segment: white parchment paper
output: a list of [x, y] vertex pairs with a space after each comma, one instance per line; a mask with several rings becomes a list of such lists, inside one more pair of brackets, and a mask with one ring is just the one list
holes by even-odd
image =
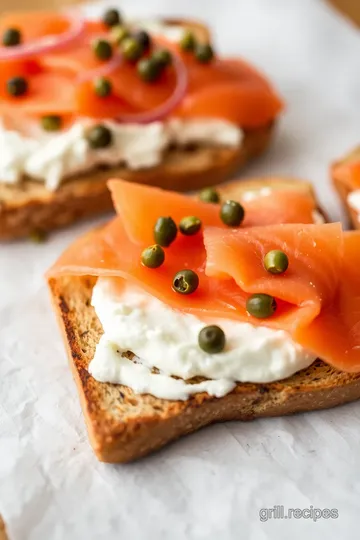
[[[0, 248], [0, 511], [8, 525], [11, 540], [125, 540], [285, 539], [354, 539], [359, 537], [360, 493], [360, 405], [356, 403], [332, 410], [244, 424], [228, 423], [211, 427], [178, 442], [150, 457], [132, 465], [112, 466], [98, 463], [90, 449], [77, 396], [43, 282], [44, 271], [72, 238], [91, 225], [87, 223], [54, 235], [48, 243], [39, 246], [20, 242]], [[216, 42], [222, 53], [242, 54], [266, 72], [281, 91], [288, 105], [271, 152], [246, 171], [246, 176], [282, 174], [313, 179], [320, 200], [335, 220], [340, 217], [340, 208], [328, 180], [328, 163], [360, 141], [360, 33], [319, 0], [128, 0], [121, 3], [128, 13], [146, 15], [184, 15], [203, 18], [216, 28]], [[296, 508], [338, 509], [338, 519], [259, 519], [259, 510], [275, 505]]]

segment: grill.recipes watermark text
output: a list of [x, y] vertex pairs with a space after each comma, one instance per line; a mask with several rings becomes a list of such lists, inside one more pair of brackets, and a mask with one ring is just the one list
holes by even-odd
[[312, 506], [303, 509], [297, 508], [286, 508], [282, 505], [276, 505], [271, 508], [261, 508], [259, 511], [259, 515], [260, 521], [265, 522], [271, 519], [304, 519], [311, 520], [315, 522], [321, 519], [337, 519], [339, 515], [338, 509], [334, 508], [331, 509], [327, 508], [315, 508]]

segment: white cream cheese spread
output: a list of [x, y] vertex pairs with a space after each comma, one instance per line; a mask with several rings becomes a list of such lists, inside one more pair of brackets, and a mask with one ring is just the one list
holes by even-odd
[[[201, 320], [194, 316], [176, 311], [142, 290], [128, 283], [111, 278], [99, 278], [93, 290], [92, 303], [104, 330], [88, 372], [98, 381], [123, 384], [131, 388], [138, 394], [149, 393], [157, 397], [172, 400], [184, 400], [193, 394], [204, 391], [216, 397], [223, 396], [232, 390], [237, 382], [264, 383], [283, 379], [308, 366], [314, 361], [315, 357], [293, 341], [286, 332], [229, 320]], [[226, 337], [226, 346], [223, 352], [211, 355], [200, 349], [198, 343], [198, 332], [207, 324], [217, 324], [224, 330]], [[193, 384], [185, 381], [198, 376], [206, 378], [203, 382]], [[122, 354], [130, 350], [137, 356], [131, 361]]]
[[172, 119], [166, 122], [156, 122], [145, 125], [133, 124], [120, 124], [110, 120], [101, 122], [112, 130], [113, 138], [112, 144], [104, 149], [91, 149], [87, 143], [86, 132], [92, 123], [89, 119], [79, 120], [68, 129], [57, 134], [38, 134], [29, 136], [7, 128], [0, 123], [0, 182], [14, 184], [20, 182], [24, 175], [45, 183], [48, 190], [55, 190], [64, 178], [91, 170], [98, 165], [114, 165], [124, 164], [131, 169], [139, 169], [152, 167], [161, 163], [164, 150], [171, 145], [183, 146], [191, 143], [198, 144], [221, 145], [236, 147], [241, 143], [243, 134], [240, 128], [229, 122], [223, 120], [199, 118], [192, 120]]
[[159, 20], [135, 19], [129, 22], [130, 26], [137, 27], [148, 32], [153, 35], [158, 35], [168, 40], [174, 42], [180, 42], [186, 31], [183, 26], [174, 24], [166, 24]]
[[325, 219], [323, 215], [322, 215], [320, 211], [315, 209], [315, 210], [312, 211], [312, 216], [314, 224], [323, 224], [325, 223]]
[[359, 213], [359, 222], [360, 220], [360, 190], [357, 190], [350, 192], [347, 198], [347, 201], [350, 207], [358, 213]]

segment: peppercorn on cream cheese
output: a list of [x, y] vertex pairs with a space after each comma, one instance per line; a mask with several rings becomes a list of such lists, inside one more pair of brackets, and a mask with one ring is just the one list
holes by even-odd
[[25, 134], [13, 129], [9, 129], [0, 123], [0, 182], [11, 184], [19, 183], [24, 176], [43, 182], [50, 191], [58, 188], [63, 179], [89, 171], [100, 165], [114, 166], [124, 164], [131, 169], [141, 169], [155, 166], [161, 163], [164, 152], [170, 145], [183, 146], [194, 144], [219, 145], [237, 147], [241, 142], [243, 134], [240, 128], [229, 122], [216, 119], [206, 119], [182, 120], [174, 118], [166, 122], [154, 122], [146, 125], [134, 124], [120, 124], [109, 120], [101, 123], [112, 131], [112, 143], [105, 148], [91, 149], [87, 140], [87, 130], [95, 123], [88, 119], [79, 120], [68, 129], [55, 134], [42, 133], [31, 124]]
[[[173, 309], [139, 288], [127, 283], [117, 287], [118, 281], [113, 278], [99, 278], [93, 290], [92, 303], [104, 331], [89, 367], [89, 372], [97, 381], [127, 385], [137, 394], [148, 393], [160, 398], [172, 400], [185, 400], [195, 393], [204, 392], [220, 398], [233, 390], [237, 382], [264, 383], [283, 379], [308, 366], [315, 360], [314, 356], [293, 341], [286, 332], [229, 320], [200, 319]], [[207, 324], [216, 324], [222, 328], [226, 337], [226, 347], [221, 353], [207, 354], [198, 346], [198, 336], [201, 329]], [[130, 350], [137, 356], [131, 361], [122, 354]], [[186, 382], [195, 377], [202, 377], [207, 380], [194, 383]]]

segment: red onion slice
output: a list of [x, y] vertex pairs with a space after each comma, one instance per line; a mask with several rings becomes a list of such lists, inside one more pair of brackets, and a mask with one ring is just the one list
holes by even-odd
[[173, 52], [173, 66], [174, 66], [177, 78], [177, 82], [174, 91], [166, 101], [157, 107], [149, 111], [131, 114], [123, 114], [117, 117], [115, 120], [120, 123], [132, 123], [145, 124], [161, 120], [168, 115], [179, 105], [186, 93], [188, 85], [188, 78], [187, 69], [181, 57], [177, 54]]
[[59, 36], [52, 35], [46, 36], [34, 42], [10, 47], [0, 47], [0, 60], [7, 60], [23, 58], [56, 50], [67, 46], [82, 36], [85, 30], [85, 20], [81, 16], [69, 15], [68, 18], [71, 23], [70, 29]]
[[[157, 107], [149, 111], [130, 114], [123, 114], [115, 118], [115, 121], [119, 123], [128, 123], [145, 124], [161, 120], [168, 115], [179, 105], [187, 91], [188, 83], [188, 78], [187, 69], [181, 57], [172, 50], [173, 60], [173, 64], [177, 78], [177, 83], [173, 92], [169, 98], [163, 103]], [[99, 67], [79, 75], [78, 81], [82, 82], [102, 76], [109, 75], [125, 61], [122, 56], [116, 54], [110, 61]]]

